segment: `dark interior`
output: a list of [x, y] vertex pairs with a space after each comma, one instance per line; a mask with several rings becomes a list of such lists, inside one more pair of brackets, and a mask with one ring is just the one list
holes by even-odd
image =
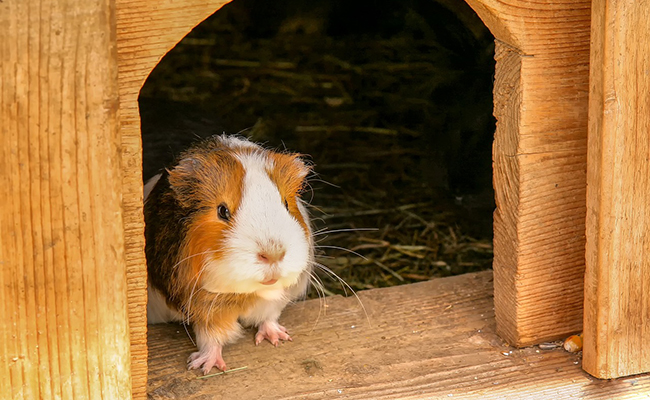
[[[145, 180], [173, 161], [173, 157], [198, 138], [218, 133], [240, 133], [269, 147], [303, 153], [314, 165], [318, 175], [311, 179], [311, 204], [316, 230], [346, 230], [317, 236], [321, 255], [318, 260], [346, 281], [354, 290], [395, 285], [490, 268], [492, 259], [492, 213], [494, 208], [491, 152], [494, 130], [492, 90], [494, 70], [494, 39], [473, 11], [462, 1], [406, 0], [402, 1], [336, 0], [298, 1], [234, 0], [198, 26], [163, 59], [150, 76], [140, 94]], [[326, 290], [335, 294], [345, 290], [335, 279], [324, 279]]]

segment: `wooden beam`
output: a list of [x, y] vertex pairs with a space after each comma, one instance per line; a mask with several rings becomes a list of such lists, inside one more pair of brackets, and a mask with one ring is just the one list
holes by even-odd
[[147, 368], [146, 315], [146, 264], [144, 252], [144, 223], [142, 211], [142, 149], [139, 112], [137, 100], [141, 88], [150, 73], [167, 52], [173, 48], [190, 30], [225, 4], [228, 0], [190, 0], [178, 1], [172, 0], [150, 1], [116, 0], [119, 91], [120, 99], [120, 128], [124, 174], [122, 190], [123, 194], [124, 220], [128, 285], [129, 315], [131, 339], [133, 394], [134, 399], [146, 399]]
[[589, 131], [587, 221], [587, 266], [585, 282], [584, 349], [583, 366], [588, 373], [600, 378], [612, 378], [650, 371], [650, 105], [650, 4], [643, 2], [608, 0], [594, 0], [593, 5]]
[[495, 192], [497, 208], [494, 217], [494, 259], [495, 303], [498, 332], [511, 344], [522, 346], [558, 338], [580, 330], [582, 326], [585, 229], [585, 210], [590, 0], [528, 1], [466, 0], [496, 37], [496, 68], [494, 94], [497, 127], [493, 151]]
[[109, 0], [0, 0], [0, 186], [2, 190], [0, 213], [0, 397], [18, 399], [61, 398], [130, 399], [131, 385], [121, 195], [122, 191], [118, 121], [117, 58], [115, 43], [114, 3]]

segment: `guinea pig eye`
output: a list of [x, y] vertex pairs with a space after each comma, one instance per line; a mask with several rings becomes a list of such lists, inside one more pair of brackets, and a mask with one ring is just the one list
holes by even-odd
[[217, 208], [217, 213], [220, 219], [221, 219], [228, 222], [231, 218], [231, 215], [229, 210], [227, 206], [223, 203], [221, 203]]

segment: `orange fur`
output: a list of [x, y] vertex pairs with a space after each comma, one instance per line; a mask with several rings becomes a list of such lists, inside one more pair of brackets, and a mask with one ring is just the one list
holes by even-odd
[[270, 157], [273, 162], [273, 168], [267, 171], [269, 177], [277, 186], [283, 199], [287, 201], [289, 211], [300, 224], [305, 232], [309, 232], [307, 224], [300, 212], [297, 205], [297, 200], [300, 196], [305, 184], [305, 178], [310, 169], [301, 162], [298, 154], [289, 154], [271, 153]]

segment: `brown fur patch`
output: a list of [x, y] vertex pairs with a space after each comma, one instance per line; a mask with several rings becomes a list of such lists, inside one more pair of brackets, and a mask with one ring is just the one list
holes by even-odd
[[306, 166], [300, 159], [298, 154], [292, 154], [270, 153], [269, 157], [273, 162], [273, 168], [267, 171], [269, 178], [275, 183], [279, 190], [282, 197], [287, 203], [289, 211], [296, 219], [300, 224], [305, 232], [309, 232], [307, 224], [300, 212], [298, 208], [297, 203], [306, 184], [306, 177], [310, 170], [310, 167]]
[[169, 182], [176, 195], [177, 199], [181, 205], [198, 209], [203, 208], [216, 207], [222, 202], [226, 203], [232, 213], [238, 207], [241, 197], [244, 170], [240, 162], [233, 155], [223, 151], [203, 152], [197, 151], [186, 155], [175, 168], [169, 171]]
[[198, 288], [193, 295], [189, 309], [184, 310], [193, 324], [197, 324], [204, 327], [209, 328], [212, 332], [221, 336], [227, 336], [236, 326], [239, 316], [251, 308], [260, 298], [255, 294], [212, 293]]

